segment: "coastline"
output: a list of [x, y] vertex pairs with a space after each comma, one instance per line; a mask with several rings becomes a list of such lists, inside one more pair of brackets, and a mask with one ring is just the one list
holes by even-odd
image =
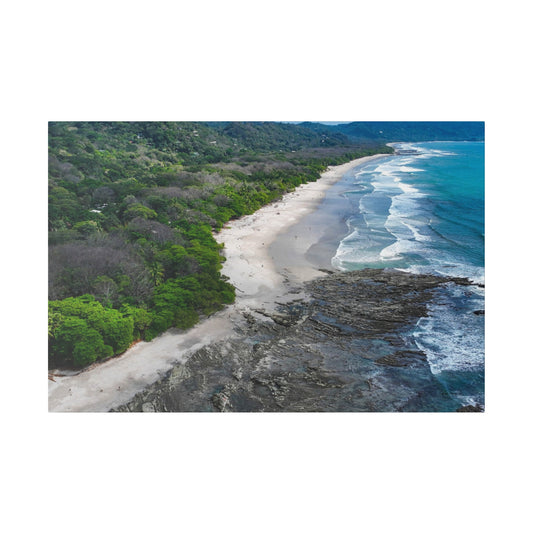
[[263, 207], [254, 213], [228, 223], [214, 238], [225, 246], [223, 253], [226, 258], [222, 271], [236, 288], [236, 307], [245, 309], [254, 306], [271, 307], [277, 299], [285, 293], [289, 283], [301, 283], [325, 274], [319, 269], [332, 269], [328, 255], [332, 248], [323, 244], [331, 241], [332, 233], [336, 235], [346, 229], [344, 222], [339, 223], [338, 217], [328, 212], [324, 219], [313, 222], [308, 215], [314, 214], [328, 191], [350, 171], [370, 161], [389, 156], [391, 154], [378, 154], [357, 159], [344, 164], [328, 168], [318, 181], [304, 184], [284, 196], [278, 201]]
[[[242, 311], [239, 315], [244, 319], [234, 325], [234, 335], [204, 347], [125, 404], [114, 410], [120, 412], [316, 412], [449, 412], [464, 408], [464, 404], [449, 395], [431, 370], [424, 353], [418, 349], [412, 337], [404, 335], [406, 328], [412, 328], [426, 312], [427, 305], [443, 284], [469, 285], [468, 280], [379, 269], [366, 269], [357, 271], [338, 272], [306, 282], [286, 303], [279, 302], [274, 312], [257, 309], [255, 313]], [[481, 411], [481, 406], [470, 406], [468, 410]]]
[[[257, 307], [273, 310], [276, 301], [282, 300], [291, 289], [292, 284], [307, 281], [324, 274], [319, 268], [324, 268], [325, 255], [330, 248], [324, 245], [332, 228], [322, 220], [319, 224], [302, 226], [301, 221], [316, 210], [330, 188], [343, 178], [346, 173], [367, 162], [391, 154], [378, 154], [357, 159], [344, 164], [328, 168], [318, 181], [304, 184], [282, 197], [279, 201], [265, 206], [254, 213], [233, 221], [215, 235], [217, 241], [224, 244], [225, 261], [222, 272], [237, 289], [235, 304], [202, 321], [186, 332], [171, 329], [150, 342], [141, 341], [119, 356], [73, 375], [59, 376], [48, 382], [48, 409], [52, 412], [100, 412], [119, 407], [162, 377], [178, 363], [184, 362], [193, 353], [212, 342], [226, 339], [232, 335], [235, 324], [241, 320], [241, 313]], [[288, 231], [295, 227], [296, 237]]]

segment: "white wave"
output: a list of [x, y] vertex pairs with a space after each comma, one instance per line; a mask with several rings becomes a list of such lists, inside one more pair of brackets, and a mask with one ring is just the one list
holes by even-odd
[[377, 172], [371, 181], [372, 185], [376, 191], [384, 192], [390, 194], [391, 196], [403, 193], [413, 195], [420, 195], [423, 193], [412, 184], [407, 183], [401, 178], [404, 174], [416, 171], [417, 172], [423, 172], [422, 170], [416, 169], [413, 167], [404, 167], [395, 165], [383, 164], [378, 174]]
[[349, 270], [345, 265], [345, 263], [342, 259], [342, 258], [336, 255], [331, 259], [331, 263], [332, 267], [341, 271], [345, 272]]
[[355, 242], [346, 243], [342, 241], [336, 252], [336, 254], [331, 261], [332, 266], [343, 271], [349, 270], [348, 266], [373, 264], [381, 262], [378, 252], [373, 250], [357, 246]]
[[455, 262], [441, 261], [434, 259], [433, 261], [434, 267], [434, 271], [438, 274], [447, 276], [467, 278], [476, 284], [485, 284], [485, 270], [483, 266], [478, 266]]
[[424, 170], [409, 165], [415, 161], [415, 159], [411, 157], [403, 157], [405, 158], [395, 159], [390, 161], [384, 162], [377, 166], [374, 171], [368, 173], [383, 174], [381, 175], [389, 176], [397, 172], [405, 173], [416, 172], [424, 172]]
[[[413, 185], [403, 182], [398, 174], [398, 165], [383, 163], [376, 169], [380, 171], [371, 182], [375, 193], [387, 196], [392, 200], [387, 213], [380, 215], [373, 212], [372, 207], [366, 200], [369, 196], [363, 196], [359, 203], [360, 211], [368, 227], [372, 229], [379, 229], [387, 232], [394, 242], [383, 247], [373, 260], [380, 262], [389, 262], [403, 258], [402, 255], [408, 253], [421, 253], [420, 243], [430, 241], [432, 238], [422, 232], [422, 227], [428, 223], [421, 214], [419, 199], [425, 196]], [[369, 258], [365, 257], [365, 263]]]
[[376, 179], [372, 180], [372, 185], [375, 191], [379, 193], [383, 193], [388, 195], [392, 198], [397, 195], [403, 193], [402, 186], [406, 186], [405, 185], [398, 176], [391, 173], [392, 174], [386, 175], [381, 175]]
[[348, 223], [348, 228], [352, 231], [348, 235], [343, 238], [340, 244], [346, 243], [347, 242], [356, 240], [359, 235], [359, 231], [357, 227], [353, 227]]
[[432, 240], [430, 236], [421, 234], [418, 228], [412, 223], [407, 222], [404, 218], [400, 221], [412, 232], [414, 239], [418, 242], [429, 242]]
[[458, 154], [449, 151], [436, 149], [437, 148], [430, 148], [426, 146], [422, 146], [416, 143], [413, 144], [409, 143], [399, 143], [395, 148], [402, 150], [413, 150], [417, 152], [416, 157], [420, 159], [427, 159], [431, 157], [442, 157], [456, 155]]
[[386, 261], [397, 260], [402, 258], [404, 254], [413, 253], [420, 253], [420, 248], [419, 244], [415, 241], [401, 238], [392, 244], [382, 249], [379, 255], [382, 260]]
[[383, 176], [387, 177], [392, 175], [396, 167], [396, 165], [388, 163], [384, 163], [378, 166], [377, 166], [373, 174], [375, 174], [379, 177]]
[[389, 211], [389, 215], [385, 224], [386, 229], [399, 240], [423, 242], [427, 242], [432, 240], [430, 236], [421, 233], [422, 228], [427, 228], [427, 223], [422, 214], [417, 198], [422, 197], [415, 188], [405, 184], [401, 184], [405, 192], [392, 198], [392, 202]]
[[436, 155], [437, 156], [453, 156], [458, 154], [453, 152], [443, 150], [431, 149], [431, 153]]
[[406, 194], [423, 196], [417, 188], [412, 185], [403, 182], [397, 178], [396, 177], [396, 182], [399, 188]]
[[414, 167], [412, 167], [405, 165], [406, 166], [402, 166], [398, 167], [397, 171], [404, 173], [408, 173], [425, 172], [425, 170]]
[[438, 303], [429, 307], [429, 315], [420, 319], [413, 335], [417, 346], [425, 353], [433, 373], [437, 375], [445, 371], [476, 370], [484, 365], [484, 347], [482, 331], [482, 324], [481, 319], [470, 311], [466, 311], [462, 314], [451, 308]]
[[417, 148], [420, 152], [420, 155], [418, 157], [421, 159], [426, 159], [434, 157], [443, 157], [457, 155], [454, 153], [441, 150], [424, 148], [419, 147]]
[[456, 263], [451, 265], [439, 260], [433, 256], [428, 256], [428, 264], [422, 265], [415, 264], [404, 268], [398, 268], [398, 270], [415, 274], [430, 274], [451, 277], [465, 278], [470, 280], [474, 284], [467, 288], [473, 294], [480, 297], [484, 297], [485, 291], [484, 287], [485, 283], [485, 278], [484, 267]]
[[335, 255], [331, 262], [333, 266], [342, 270], [352, 269], [358, 266], [367, 266], [371, 265], [378, 266], [382, 261], [380, 253], [384, 246], [393, 241], [394, 237], [384, 228], [383, 224], [384, 216], [368, 214], [363, 216], [367, 225], [361, 225], [360, 220], [358, 227], [352, 228], [353, 219], [348, 226], [353, 230], [340, 242]]
[[418, 150], [418, 146], [414, 145], [416, 144], [406, 143], [397, 143], [395, 146], [396, 149], [403, 150]]

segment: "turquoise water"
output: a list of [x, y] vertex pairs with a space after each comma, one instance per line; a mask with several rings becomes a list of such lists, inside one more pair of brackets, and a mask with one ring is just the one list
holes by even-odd
[[425, 352], [432, 371], [452, 397], [462, 404], [484, 404], [484, 315], [473, 311], [484, 310], [484, 142], [429, 142], [425, 143], [398, 143], [394, 146], [402, 154], [378, 160], [356, 169], [355, 175], [349, 176], [350, 186], [344, 195], [350, 200], [351, 212], [347, 221], [348, 233], [340, 243], [331, 264], [343, 270], [354, 270], [362, 268], [395, 268], [409, 271], [470, 278], [476, 285], [461, 287], [452, 284], [440, 290], [428, 310], [429, 316], [421, 319], [411, 334], [419, 348]]

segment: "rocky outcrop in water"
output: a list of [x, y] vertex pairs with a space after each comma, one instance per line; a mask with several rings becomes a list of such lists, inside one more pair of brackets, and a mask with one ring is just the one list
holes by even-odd
[[183, 364], [177, 365], [161, 380], [117, 410], [122, 411], [280, 411], [286, 412], [319, 411], [339, 412], [344, 411], [454, 411], [461, 407], [446, 392], [430, 371], [425, 355], [414, 344], [409, 334], [419, 318], [426, 315], [426, 305], [438, 288], [447, 283], [466, 285], [471, 282], [461, 278], [447, 278], [382, 270], [365, 270], [333, 274], [310, 281], [302, 288], [296, 288], [294, 300], [279, 305], [275, 313], [259, 308], [239, 315], [234, 320], [234, 335], [228, 340], [207, 346], [197, 351]]
[[484, 408], [478, 404], [474, 405], [470, 405], [462, 406], [455, 411], [457, 412], [484, 412]]

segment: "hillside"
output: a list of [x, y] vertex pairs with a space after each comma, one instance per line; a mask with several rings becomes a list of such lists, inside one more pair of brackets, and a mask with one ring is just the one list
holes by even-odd
[[355, 122], [328, 126], [318, 123], [303, 123], [299, 125], [307, 128], [318, 134], [323, 134], [328, 132], [332, 135], [341, 134], [353, 141], [366, 142], [385, 142], [402, 141], [406, 142], [441, 141], [479, 141], [484, 140], [484, 122], [412, 122]]
[[328, 165], [339, 164], [361, 156], [392, 151], [380, 141], [356, 142], [340, 132], [318, 131], [300, 125], [272, 123], [114, 122], [50, 122], [49, 127], [49, 366], [54, 367], [81, 367], [122, 352], [137, 339], [150, 339], [171, 327], [187, 328], [234, 300], [234, 288], [219, 274], [223, 258], [212, 234], [230, 220], [253, 212], [304, 182], [315, 181]]

